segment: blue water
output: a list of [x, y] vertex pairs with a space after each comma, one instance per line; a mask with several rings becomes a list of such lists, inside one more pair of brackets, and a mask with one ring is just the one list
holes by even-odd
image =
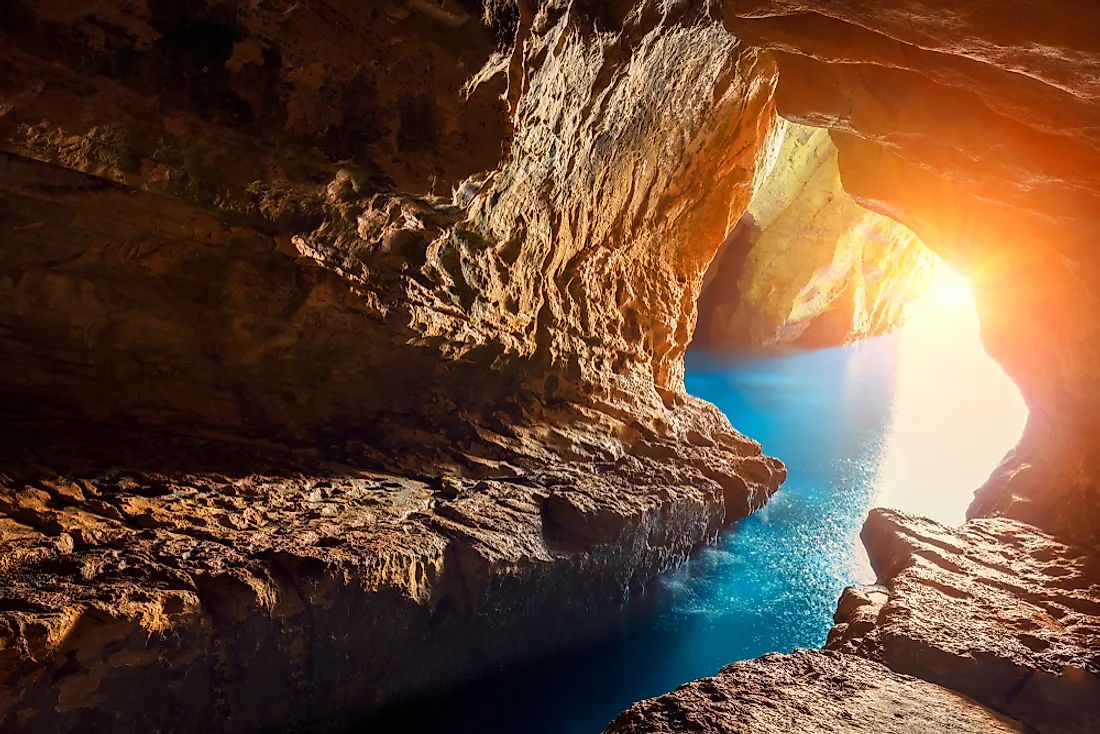
[[728, 356], [689, 351], [686, 378], [687, 391], [717, 405], [740, 431], [761, 441], [764, 451], [787, 462], [788, 480], [765, 508], [726, 531], [718, 544], [700, 551], [686, 566], [657, 580], [601, 639], [555, 657], [513, 666], [444, 697], [419, 702], [376, 721], [357, 733], [416, 732], [562, 734], [599, 734], [608, 722], [635, 701], [664, 693], [685, 682], [714, 673], [725, 664], [771, 652], [823, 644], [839, 594], [847, 584], [874, 580], [857, 534], [870, 507], [886, 505], [949, 523], [961, 522], [972, 494], [1020, 435], [1027, 412], [1017, 389], [981, 348], [977, 317], [969, 300], [946, 287], [910, 306], [910, 322], [899, 332], [849, 346], [808, 352], [767, 350]]
[[390, 726], [380, 721], [366, 731], [524, 732], [528, 734], [598, 734], [612, 718], [635, 701], [663, 693], [687, 681], [715, 673], [723, 664], [772, 652], [823, 644], [837, 599], [845, 584], [871, 580], [856, 536], [874, 496], [875, 476], [890, 428], [900, 341], [896, 334], [847, 347], [807, 352], [765, 352], [736, 356], [688, 354], [687, 390], [718, 405], [738, 429], [760, 441], [766, 453], [784, 459], [790, 478], [765, 509], [728, 530], [718, 544], [699, 553], [686, 566], [652, 584], [643, 603], [601, 640], [559, 657], [513, 667], [454, 694], [398, 712]]

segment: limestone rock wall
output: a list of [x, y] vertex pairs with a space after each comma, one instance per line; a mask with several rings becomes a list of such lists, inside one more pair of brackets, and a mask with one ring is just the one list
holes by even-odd
[[1068, 544], [1029, 525], [1004, 518], [978, 518], [957, 529], [887, 510], [875, 509], [866, 522], [861, 534], [880, 585], [873, 587], [850, 587], [841, 597], [827, 647], [879, 660], [895, 671], [948, 687], [1025, 724], [1030, 732], [1074, 734], [1094, 731], [1100, 718], [1100, 668], [1096, 661], [1100, 613], [1100, 559], [1095, 548]]
[[972, 510], [975, 514], [1005, 514], [1087, 542], [1095, 541], [1100, 522], [1100, 427], [1097, 423], [1100, 369], [1100, 322], [1096, 317], [1100, 261], [1093, 246], [1099, 232], [1100, 89], [1098, 85], [1100, 6], [1084, 0], [1059, 4], [1057, 10], [1039, 0], [1014, 0], [1001, 4], [853, 0], [802, 1], [742, 0], [724, 3], [726, 26], [741, 38], [772, 50], [781, 74], [776, 100], [781, 115], [797, 122], [829, 128], [839, 151], [844, 188], [865, 206], [905, 223], [954, 268], [970, 278], [986, 347], [1021, 388], [1031, 411], [1030, 425], [1019, 447], [983, 490]]
[[774, 63], [725, 32], [716, 2], [322, 2], [84, 3], [18, 0], [0, 8], [0, 407], [0, 729], [6, 731], [239, 731], [349, 717], [590, 633], [653, 577], [768, 500], [786, 471], [712, 407], [683, 393], [682, 365], [704, 269], [748, 201], [773, 117]]
[[921, 241], [903, 225], [864, 208], [843, 190], [836, 150], [826, 130], [785, 122], [774, 164], [766, 171], [743, 220], [743, 230], [720, 251], [703, 287], [696, 340], [712, 348], [751, 344], [797, 343], [808, 346], [830, 346], [888, 332], [904, 322], [906, 305], [923, 292], [930, 279], [935, 259]]
[[1022, 731], [1044, 734], [1084, 734], [1095, 731], [1100, 717], [1100, 671], [1096, 659], [1100, 613], [1100, 558], [1095, 547], [1071, 545], [1022, 522], [1001, 518], [978, 518], [956, 528], [882, 509], [872, 509], [861, 534], [879, 583], [846, 588], [840, 598], [825, 650], [798, 650], [789, 655], [772, 654], [726, 666], [718, 675], [684, 684], [674, 691], [634, 705], [611, 723], [606, 732], [671, 732], [685, 729], [817, 732], [886, 731]]

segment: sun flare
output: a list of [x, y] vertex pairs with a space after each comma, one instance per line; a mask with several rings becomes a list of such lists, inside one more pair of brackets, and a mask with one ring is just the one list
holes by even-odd
[[978, 318], [968, 281], [937, 259], [933, 278], [924, 294], [910, 305], [906, 324], [900, 332], [894, 414], [885, 457], [877, 472], [878, 505], [907, 509], [949, 524], [962, 523], [972, 490], [980, 486], [1021, 435], [1028, 412], [1018, 389], [985, 351], [980, 340]]
[[910, 307], [910, 312], [918, 312], [932, 310], [952, 310], [972, 308], [971, 292], [968, 281], [961, 275], [955, 272], [941, 260], [937, 259], [931, 280], [925, 292]]

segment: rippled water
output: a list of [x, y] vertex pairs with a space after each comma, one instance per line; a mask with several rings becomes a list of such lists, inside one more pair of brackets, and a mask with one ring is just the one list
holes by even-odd
[[449, 696], [417, 705], [363, 731], [522, 732], [529, 734], [598, 734], [609, 720], [634, 701], [663, 693], [686, 681], [715, 673], [724, 664], [770, 652], [823, 644], [838, 595], [846, 584], [874, 580], [856, 536], [869, 507], [883, 504], [951, 523], [960, 523], [972, 493], [1020, 435], [1026, 413], [1017, 390], [981, 349], [973, 309], [954, 287], [930, 294], [914, 319], [901, 332], [847, 347], [808, 352], [768, 351], [737, 355], [688, 354], [687, 390], [720, 406], [739, 430], [760, 440], [766, 452], [787, 462], [789, 480], [764, 510], [741, 522], [684, 567], [654, 583], [644, 603], [601, 640], [562, 656], [511, 668]]

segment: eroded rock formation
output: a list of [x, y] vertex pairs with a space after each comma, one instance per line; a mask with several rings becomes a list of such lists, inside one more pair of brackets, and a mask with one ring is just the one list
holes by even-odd
[[[1010, 618], [1017, 644], [971, 650], [990, 665], [989, 689], [970, 694], [1043, 730], [1023, 702], [1038, 688], [1072, 696], [1094, 676], [1089, 562], [1076, 549], [1097, 541], [1100, 342], [1095, 310], [1098, 152], [1097, 6], [1073, 1], [1055, 14], [1037, 0], [958, 6], [935, 1], [725, 2], [723, 29], [717, 2], [385, 0], [163, 2], [10, 0], [0, 7], [0, 376], [4, 434], [0, 475], [0, 727], [6, 731], [245, 730], [362, 712], [588, 631], [650, 578], [768, 499], [785, 473], [713, 408], [682, 394], [682, 366], [704, 269], [749, 202], [777, 108], [790, 119], [831, 129], [845, 189], [862, 205], [903, 222], [973, 281], [987, 346], [1023, 389], [1033, 415], [1025, 439], [973, 508], [1034, 523], [1071, 546], [1004, 520], [981, 522], [910, 556], [938, 553], [992, 585], [1004, 605], [1020, 598], [1055, 621], [1037, 632]], [[936, 613], [960, 609], [959, 621], [1002, 619], [976, 601], [946, 605], [935, 594], [974, 593], [958, 580], [923, 582], [924, 563], [882, 564], [884, 591], [849, 595], [836, 642], [903, 668], [889, 650], [912, 643], [953, 664]], [[792, 667], [851, 681], [835, 693], [875, 723], [874, 702], [914, 695], [984, 726], [999, 725], [989, 712], [857, 658], [814, 653], [737, 668], [758, 682]], [[929, 627], [900, 630], [907, 591], [929, 605]], [[1029, 569], [1063, 580], [1021, 587], [1015, 565]], [[906, 556], [889, 542], [879, 559]]]
[[861, 533], [880, 585], [845, 589], [825, 651], [798, 651], [793, 656], [772, 655], [727, 666], [717, 677], [691, 682], [673, 692], [635, 705], [612, 723], [607, 732], [728, 731], [968, 731], [1025, 731], [1043, 734], [1087, 734], [1100, 725], [1100, 664], [1100, 556], [1095, 549], [1068, 545], [1029, 525], [1003, 518], [977, 518], [956, 529], [886, 510], [873, 510]]
[[7, 731], [238, 731], [353, 715], [584, 634], [655, 575], [767, 500], [785, 472], [711, 406], [683, 394], [682, 365], [703, 270], [750, 198], [758, 158], [773, 122], [774, 65], [724, 31], [713, 3], [585, 3], [333, 2], [69, 3], [28, 0], [4, 4], [0, 33], [3, 102], [0, 117], [0, 337], [4, 436], [0, 483], [0, 727]]
[[1100, 524], [1100, 409], [1100, 320], [1096, 319], [1100, 258], [1093, 244], [1100, 233], [1100, 90], [1096, 68], [1100, 67], [1100, 5], [1083, 0], [1059, 4], [1057, 10], [1038, 0], [957, 4], [933, 0], [870, 2], [847, 0], [741, 0], [724, 3], [726, 26], [741, 39], [771, 49], [782, 75], [776, 98], [779, 112], [790, 120], [828, 128], [839, 151], [843, 185], [861, 204], [905, 223], [952, 266], [970, 279], [987, 349], [1020, 386], [1030, 410], [1029, 426], [1019, 447], [987, 485], [971, 512], [976, 515], [1004, 514], [1089, 543], [1097, 541]]
[[1032, 732], [1069, 734], [1095, 731], [1100, 722], [1100, 559], [1097, 549], [1068, 545], [1026, 524], [1001, 518], [975, 519], [958, 529], [884, 510], [873, 510], [861, 534], [882, 588], [850, 588], [842, 595], [828, 647], [857, 653], [883, 662], [893, 670], [946, 686], [1026, 724]]
[[901, 224], [864, 208], [843, 190], [836, 151], [827, 130], [784, 122], [780, 145], [741, 222], [715, 259], [701, 294], [696, 340], [711, 348], [755, 344], [795, 343], [807, 346], [832, 346], [888, 332], [904, 322], [906, 306], [926, 289], [936, 260], [919, 239]]
[[859, 657], [832, 652], [798, 650], [789, 655], [773, 654], [728, 665], [715, 676], [687, 683], [669, 694], [636, 704], [611, 722], [605, 734], [638, 734], [684, 732], [731, 732], [751, 734], [834, 734], [857, 731], [896, 734], [943, 732], [1002, 734], [1025, 731], [1018, 723], [1012, 722], [950, 690], [904, 675], [898, 675], [880, 664]]

